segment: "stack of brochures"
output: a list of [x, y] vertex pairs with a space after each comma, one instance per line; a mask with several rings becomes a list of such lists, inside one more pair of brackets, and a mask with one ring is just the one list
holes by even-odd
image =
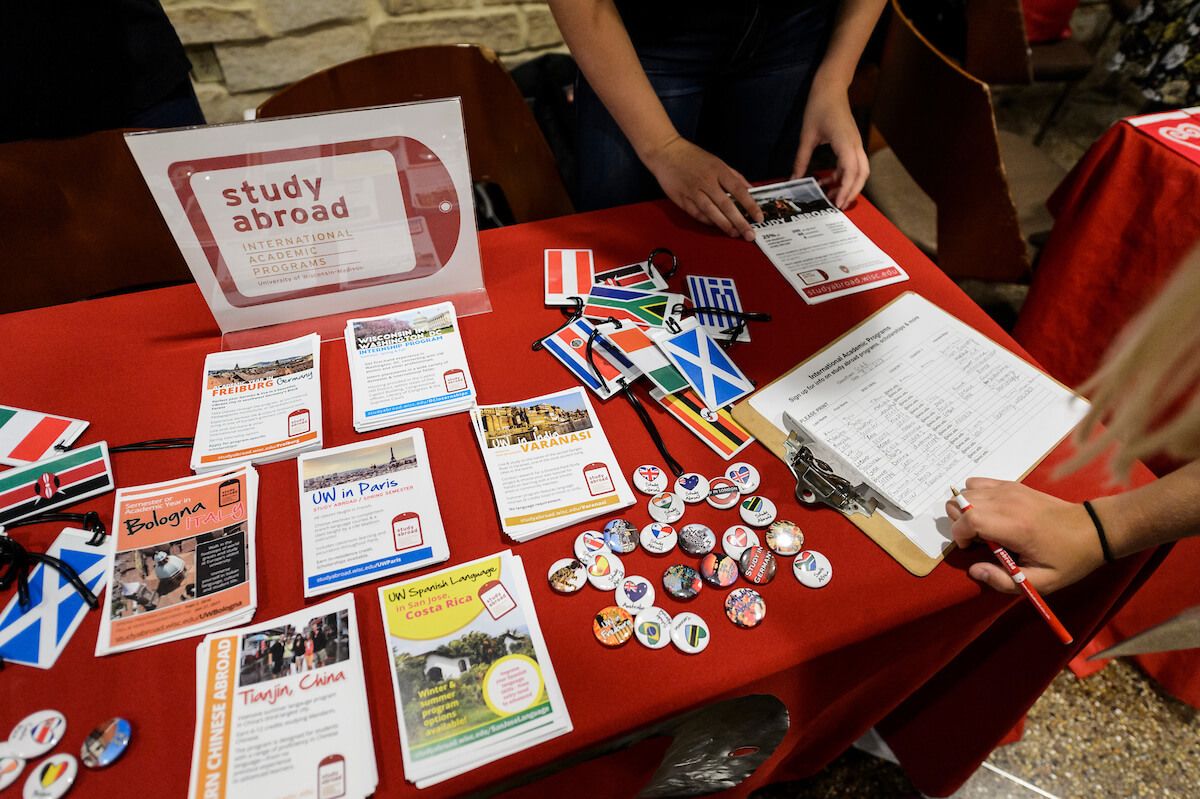
[[381, 316], [348, 320], [344, 334], [350, 371], [355, 430], [364, 432], [463, 411], [475, 405], [475, 393], [453, 304], [446, 302]]
[[483, 406], [470, 412], [492, 487], [503, 531], [519, 543], [632, 505], [635, 499], [583, 387], [503, 405]]
[[353, 595], [348, 594], [257, 625], [208, 636], [196, 650], [196, 726], [189, 787], [189, 798], [212, 797], [258, 799], [309, 797], [313, 799], [360, 799], [374, 794], [378, 781]]
[[108, 542], [110, 600], [103, 608], [95, 654], [102, 655], [145, 647], [228, 628], [251, 621], [257, 605], [255, 541], [258, 477], [254, 468], [246, 465], [228, 472], [184, 478], [145, 486], [117, 489], [112, 529]]
[[571, 731], [572, 725], [540, 629], [521, 559], [507, 551], [379, 589], [389, 671], [393, 681], [405, 777], [421, 789]]
[[190, 468], [199, 474], [245, 462], [264, 463], [290, 458], [303, 451], [320, 448], [322, 441], [322, 425], [320, 379], [320, 337], [312, 335], [261, 347], [210, 354], [205, 359], [200, 408]]

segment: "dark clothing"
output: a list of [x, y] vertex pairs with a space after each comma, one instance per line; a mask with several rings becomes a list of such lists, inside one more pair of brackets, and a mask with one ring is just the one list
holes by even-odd
[[277, 639], [271, 646], [269, 650], [272, 661], [272, 672], [277, 676], [280, 672], [283, 665], [284, 647], [281, 641]]

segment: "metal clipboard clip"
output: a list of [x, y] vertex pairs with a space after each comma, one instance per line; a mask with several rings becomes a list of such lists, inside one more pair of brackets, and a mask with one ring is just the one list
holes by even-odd
[[826, 505], [847, 515], [860, 514], [870, 518], [879, 507], [888, 505], [854, 468], [806, 433], [801, 425], [785, 412], [784, 425], [789, 434], [784, 446], [787, 462], [796, 480], [795, 495], [802, 503], [813, 505], [819, 503]]

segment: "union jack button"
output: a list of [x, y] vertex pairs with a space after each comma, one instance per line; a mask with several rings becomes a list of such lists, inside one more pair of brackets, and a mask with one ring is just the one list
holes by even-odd
[[774, 522], [777, 517], [776, 505], [769, 499], [758, 495], [748, 497], [742, 501], [739, 510], [742, 520], [748, 525], [755, 527], [765, 527]]
[[634, 635], [641, 644], [651, 649], [661, 649], [671, 644], [671, 626], [672, 618], [668, 612], [654, 605], [639, 613], [634, 620]]
[[711, 637], [708, 625], [699, 615], [689, 612], [685, 612], [675, 616], [672, 621], [671, 628], [671, 639], [675, 646], [681, 651], [688, 654], [697, 654], [706, 649], [710, 642]]
[[5, 754], [26, 760], [38, 757], [53, 749], [62, 739], [68, 726], [65, 716], [58, 711], [47, 709], [31, 714], [15, 725], [9, 735]]
[[685, 506], [683, 500], [673, 492], [663, 492], [651, 498], [648, 502], [648, 513], [657, 522], [668, 524], [672, 524], [682, 518]]
[[726, 477], [719, 477], [709, 480], [709, 489], [706, 500], [712, 507], [723, 510], [733, 508], [739, 503], [741, 495], [735, 483]]
[[666, 491], [668, 483], [666, 474], [660, 467], [653, 465], [642, 465], [635, 469], [632, 476], [632, 481], [635, 488], [640, 492], [647, 495], [653, 495]]

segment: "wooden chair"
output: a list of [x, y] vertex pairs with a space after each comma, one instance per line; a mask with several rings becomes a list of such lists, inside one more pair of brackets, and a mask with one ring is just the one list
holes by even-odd
[[872, 107], [872, 123], [889, 146], [871, 154], [871, 176], [864, 192], [880, 209], [951, 277], [999, 281], [1023, 281], [1030, 272], [1033, 251], [1026, 241], [1047, 233], [1053, 221], [1043, 203], [1066, 173], [1026, 139], [997, 130], [988, 87], [941, 53], [916, 29], [896, 0], [892, 0], [892, 18], [883, 54], [875, 100]]
[[320, 112], [457, 96], [461, 97], [473, 181], [499, 185], [518, 223], [574, 213], [573, 208], [552, 154], [527, 104], [494, 52], [480, 46], [463, 44], [422, 47], [381, 53], [350, 61], [307, 77], [271, 96], [258, 107], [258, 118]]
[[104, 295], [191, 281], [192, 277], [124, 141], [122, 131], [111, 130], [63, 140], [34, 140], [0, 144], [0, 247], [7, 265], [0, 294], [0, 314], [85, 299]]

